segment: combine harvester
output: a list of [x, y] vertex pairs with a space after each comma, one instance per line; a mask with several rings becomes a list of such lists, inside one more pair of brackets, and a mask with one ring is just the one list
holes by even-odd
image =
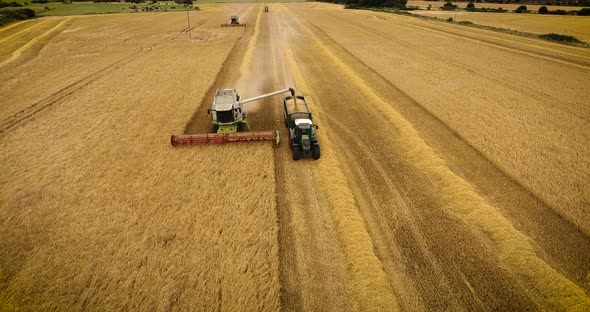
[[230, 16], [227, 24], [221, 24], [221, 27], [246, 27], [246, 24], [240, 24], [238, 16]]
[[244, 104], [270, 97], [284, 93], [290, 92], [292, 98], [295, 94], [294, 88], [287, 88], [251, 98], [242, 100], [238, 93], [235, 89], [217, 89], [215, 98], [211, 108], [207, 111], [212, 117], [213, 128], [212, 133], [200, 134], [172, 135], [170, 141], [172, 146], [184, 144], [220, 143], [231, 142], [258, 141], [271, 140], [278, 146], [280, 139], [278, 130], [260, 131], [251, 131], [251, 126], [246, 113], [243, 109]]

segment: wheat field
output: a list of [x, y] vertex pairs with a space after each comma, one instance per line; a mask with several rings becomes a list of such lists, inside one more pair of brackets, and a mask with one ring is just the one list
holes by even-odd
[[[260, 160], [272, 157], [273, 147], [253, 145], [239, 148], [213, 146], [202, 149], [171, 149], [167, 143], [170, 133], [182, 131], [239, 35], [239, 31], [220, 31], [214, 18], [222, 13], [192, 13], [196, 21], [203, 20], [202, 26], [192, 33], [192, 41], [182, 32], [186, 16], [174, 14], [74, 18], [60, 34], [41, 48], [37, 56], [29, 60], [18, 55], [19, 66], [5, 65], [2, 72], [2, 110], [3, 119], [32, 102], [49, 106], [2, 133], [1, 154], [1, 259], [0, 300], [3, 309], [144, 309], [148, 307], [160, 310], [195, 308], [205, 310], [228, 306], [278, 307], [278, 255], [273, 168], [272, 164]], [[62, 67], [54, 68], [61, 60], [68, 60]], [[46, 24], [60, 22], [52, 19]]]
[[[190, 11], [191, 35], [189, 39], [186, 12], [119, 14], [43, 18], [0, 27], [0, 310], [321, 311], [556, 310], [585, 311], [590, 308], [589, 140], [587, 75], [590, 70], [589, 49], [411, 17], [378, 12], [347, 10], [338, 5], [304, 2], [199, 4], [201, 11]], [[282, 100], [279, 96], [245, 106], [255, 130], [279, 130], [282, 141], [278, 148], [267, 142], [173, 148], [169, 143], [170, 134], [208, 132], [211, 126], [207, 113], [215, 88], [236, 88], [244, 98], [291, 86], [309, 99], [323, 157], [292, 161], [283, 119]], [[237, 15], [248, 27], [220, 28], [229, 15]], [[535, 32], [536, 15], [527, 15], [523, 30]], [[544, 27], [559, 27], [557, 19]], [[571, 24], [584, 30], [583, 21]]]

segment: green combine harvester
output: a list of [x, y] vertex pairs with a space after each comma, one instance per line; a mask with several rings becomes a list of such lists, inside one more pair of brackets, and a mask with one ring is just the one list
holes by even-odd
[[284, 104], [285, 122], [286, 126], [289, 130], [289, 144], [292, 151], [292, 156], [293, 160], [299, 160], [303, 156], [307, 157], [311, 156], [315, 160], [320, 159], [320, 144], [317, 142], [316, 133], [318, 126], [313, 124], [312, 118], [312, 114], [306, 99], [304, 96], [296, 96], [292, 95], [284, 98]]
[[248, 117], [248, 113], [244, 109], [244, 104], [256, 101], [284, 93], [290, 93], [293, 97], [296, 91], [292, 88], [287, 88], [246, 99], [242, 98], [235, 89], [227, 89], [219, 89], [216, 91], [212, 106], [207, 112], [212, 118], [212, 129], [211, 133], [197, 134], [172, 135], [170, 141], [173, 146], [184, 145], [191, 145], [205, 143], [247, 142], [250, 141], [274, 141], [278, 147], [280, 139], [278, 130], [252, 130]]

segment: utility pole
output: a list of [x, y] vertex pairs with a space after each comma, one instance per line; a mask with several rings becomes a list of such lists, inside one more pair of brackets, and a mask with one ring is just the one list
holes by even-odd
[[190, 25], [189, 8], [191, 7], [187, 7], [187, 20], [188, 28], [189, 38], [193, 39], [192, 38], [191, 29]]

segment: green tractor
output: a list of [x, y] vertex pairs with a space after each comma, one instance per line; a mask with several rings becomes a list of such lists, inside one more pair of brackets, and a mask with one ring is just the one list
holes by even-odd
[[285, 123], [289, 131], [289, 144], [292, 151], [292, 156], [293, 160], [299, 160], [303, 156], [307, 157], [311, 156], [315, 160], [320, 159], [320, 144], [317, 142], [316, 133], [318, 126], [313, 124], [312, 119], [312, 114], [306, 99], [304, 96], [288, 96], [284, 98]]

